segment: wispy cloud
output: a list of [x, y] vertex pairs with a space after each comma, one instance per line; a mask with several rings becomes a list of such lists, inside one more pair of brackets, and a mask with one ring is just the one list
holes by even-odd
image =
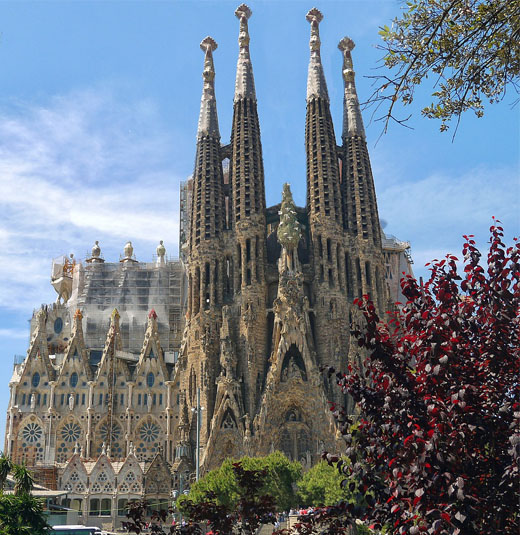
[[462, 234], [474, 234], [482, 251], [486, 248], [493, 215], [504, 223], [508, 243], [520, 228], [519, 203], [519, 184], [517, 170], [510, 167], [494, 168], [478, 166], [459, 176], [437, 173], [415, 181], [402, 180], [398, 183], [392, 180], [381, 180], [382, 186], [378, 188], [378, 200], [380, 214], [388, 223], [387, 231], [411, 242], [416, 272], [425, 272], [423, 265], [435, 258], [442, 258], [448, 253], [459, 254], [462, 246]]
[[103, 88], [56, 97], [42, 107], [28, 106], [21, 102], [0, 111], [0, 276], [0, 307], [27, 308], [49, 299], [49, 272], [51, 256], [72, 252], [82, 258], [95, 239], [100, 241], [106, 258], [116, 260], [126, 240], [132, 239], [137, 255], [150, 255], [159, 239], [164, 239], [170, 253], [176, 252], [178, 231], [178, 177], [174, 176], [171, 148], [174, 143], [170, 135], [160, 129], [157, 110], [151, 101], [120, 103], [109, 89]]

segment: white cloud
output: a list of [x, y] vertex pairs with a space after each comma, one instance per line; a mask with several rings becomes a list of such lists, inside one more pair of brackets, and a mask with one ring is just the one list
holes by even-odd
[[403, 180], [399, 183], [393, 180], [380, 180], [381, 187], [378, 188], [379, 215], [389, 223], [385, 231], [396, 235], [401, 239], [412, 241], [412, 253], [415, 263], [415, 271], [425, 273], [424, 264], [436, 258], [443, 258], [448, 252], [460, 257], [464, 234], [474, 234], [478, 244], [484, 251], [489, 238], [489, 228], [492, 223], [492, 215], [502, 221], [506, 232], [506, 243], [511, 243], [511, 238], [519, 231], [519, 187], [517, 170], [509, 167], [495, 168], [479, 166], [459, 176], [436, 173], [413, 182]]
[[100, 241], [105, 258], [116, 261], [125, 241], [132, 240], [138, 258], [151, 255], [159, 239], [164, 239], [170, 254], [176, 253], [178, 232], [178, 191], [179, 177], [174, 176], [171, 154], [172, 138], [161, 130], [155, 106], [149, 101], [122, 103], [116, 100], [109, 89], [79, 92], [54, 98], [43, 107], [25, 106], [22, 102], [7, 110], [0, 110], [0, 266], [0, 307], [29, 309], [53, 295], [49, 282], [51, 257], [72, 252], [82, 258], [96, 239]]
[[28, 339], [29, 334], [27, 329], [0, 328], [0, 337], [3, 337], [13, 339]]

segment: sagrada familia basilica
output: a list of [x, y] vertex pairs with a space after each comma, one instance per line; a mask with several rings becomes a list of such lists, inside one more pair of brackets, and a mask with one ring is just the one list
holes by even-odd
[[347, 360], [357, 358], [349, 343], [353, 299], [369, 293], [381, 313], [399, 299], [398, 281], [402, 272], [411, 273], [409, 244], [385, 235], [381, 228], [367, 144], [356, 87], [352, 57], [353, 41], [345, 37], [337, 45], [343, 57], [344, 111], [341, 145], [337, 144], [320, 53], [319, 26], [323, 15], [316, 9], [309, 10], [310, 38], [305, 139], [307, 162], [307, 206], [295, 207], [288, 183], [283, 186], [281, 204], [267, 208], [265, 200], [263, 158], [248, 29], [251, 11], [244, 3], [234, 12], [239, 21], [239, 47], [230, 144], [221, 142], [215, 95], [214, 40], [207, 36], [200, 45], [204, 55], [203, 84], [194, 173], [181, 189], [181, 259], [169, 259], [162, 241], [152, 262], [137, 261], [130, 241], [118, 262], [105, 262], [98, 242], [84, 260], [67, 257], [53, 262], [51, 281], [58, 294], [57, 301], [36, 311], [31, 321], [30, 344], [25, 357], [16, 359], [11, 381], [4, 450], [16, 462], [24, 461], [47, 487], [67, 491], [62, 503], [79, 511], [83, 521], [113, 529], [123, 520], [127, 501], [144, 497], [157, 506], [170, 503], [174, 494], [188, 486], [198, 465], [202, 473], [219, 465], [225, 458], [266, 454], [277, 449], [307, 467], [318, 459], [322, 450], [340, 446], [328, 402], [351, 404], [318, 370], [323, 366], [344, 367]]

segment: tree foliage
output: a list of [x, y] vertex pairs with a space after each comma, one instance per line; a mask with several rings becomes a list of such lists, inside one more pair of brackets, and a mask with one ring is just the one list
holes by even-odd
[[304, 474], [302, 478], [298, 483], [298, 492], [300, 499], [300, 503], [307, 507], [312, 506], [331, 506], [343, 500], [351, 500], [352, 494], [350, 491], [349, 484], [341, 484], [345, 479], [344, 475], [334, 467], [330, 465], [325, 461], [320, 461]]
[[238, 495], [222, 504], [219, 497], [213, 490], [202, 490], [200, 487], [195, 499], [186, 498], [182, 505], [184, 514], [188, 516], [188, 524], [163, 527], [168, 517], [173, 511], [162, 511], [153, 515], [149, 523], [146, 518], [147, 503], [142, 501], [129, 504], [127, 516], [128, 521], [123, 523], [123, 527], [127, 532], [139, 534], [148, 529], [153, 535], [166, 535], [166, 532], [172, 535], [203, 535], [206, 525], [214, 535], [254, 535], [262, 524], [274, 523], [276, 509], [275, 498], [266, 492], [271, 475], [268, 468], [258, 469], [246, 469], [241, 462], [232, 463], [232, 472]]
[[432, 264], [430, 280], [423, 286], [409, 276], [400, 283], [408, 301], [404, 307], [391, 315], [389, 323], [381, 323], [372, 304], [367, 298], [358, 303], [364, 316], [364, 325], [353, 333], [367, 355], [363, 373], [349, 366], [347, 373], [336, 373], [338, 384], [355, 399], [361, 415], [357, 422], [339, 410], [335, 411], [347, 446], [348, 464], [331, 454], [326, 458], [349, 478], [358, 478], [360, 491], [366, 493], [366, 507], [361, 511], [347, 501], [333, 508], [318, 511], [303, 524], [301, 533], [312, 533], [318, 525], [336, 525], [334, 533], [340, 533], [357, 516], [390, 534], [471, 535], [493, 533], [512, 535], [519, 532], [519, 504], [520, 406], [518, 395], [520, 315], [520, 244], [506, 248], [502, 241], [503, 229], [495, 224], [491, 229], [491, 244], [484, 267], [472, 236], [465, 237], [463, 277], [458, 274], [456, 258], [451, 255]]
[[[32, 475], [25, 465], [18, 465], [13, 463], [10, 458], [2, 454], [0, 458], [0, 532], [4, 535], [46, 535], [51, 527], [47, 524], [43, 500], [31, 496], [34, 480]], [[12, 473], [15, 482], [13, 494], [4, 493], [5, 484], [10, 473]]]
[[484, 114], [484, 100], [492, 103], [503, 100], [508, 86], [517, 93], [520, 73], [520, 0], [408, 0], [402, 16], [395, 19], [390, 27], [384, 26], [380, 32], [384, 42], [379, 48], [384, 51], [384, 65], [390, 69], [389, 75], [375, 76], [376, 88], [369, 101], [384, 106], [385, 132], [391, 119], [403, 123], [408, 119], [395, 117], [395, 104], [399, 101], [406, 106], [414, 101], [416, 87], [428, 78], [434, 83], [433, 102], [421, 109], [424, 116], [441, 120], [441, 131], [445, 131], [454, 117], [459, 122], [462, 113], [472, 109], [479, 118]]
[[188, 500], [184, 503], [184, 507], [191, 521], [198, 522], [208, 522], [212, 532], [216, 535], [252, 535], [257, 533], [258, 528], [264, 524], [275, 523], [276, 502], [275, 497], [266, 492], [271, 475], [267, 468], [261, 469], [247, 469], [240, 463], [233, 463], [232, 468], [239, 492], [237, 501], [230, 506], [219, 504], [217, 495], [210, 491], [206, 493], [206, 499], [198, 502]]
[[[297, 462], [291, 462], [282, 452], [275, 452], [265, 457], [243, 457], [240, 461], [240, 465], [247, 470], [253, 470], [266, 471], [266, 476], [264, 480], [264, 492], [274, 497], [277, 511], [284, 511], [296, 506], [299, 501], [293, 485], [301, 478], [301, 465]], [[192, 485], [188, 497], [180, 497], [179, 502], [180, 507], [186, 499], [198, 503], [205, 501], [208, 493], [215, 494], [216, 503], [232, 509], [236, 507], [242, 492], [237, 478], [233, 460], [227, 458], [218, 469], [209, 472], [201, 479]]]

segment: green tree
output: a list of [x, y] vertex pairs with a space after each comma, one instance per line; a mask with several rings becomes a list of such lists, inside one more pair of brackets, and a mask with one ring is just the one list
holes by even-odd
[[10, 458], [6, 456], [3, 452], [0, 456], [0, 492], [4, 493], [3, 492], [6, 480], [8, 475], [13, 468], [13, 464]]
[[46, 516], [43, 509], [43, 500], [34, 497], [27, 493], [17, 495], [11, 495], [5, 494], [0, 496], [0, 533], [3, 535], [45, 535], [49, 533], [50, 526], [46, 523]]
[[520, 0], [408, 0], [402, 15], [394, 19], [391, 27], [384, 26], [380, 33], [385, 43], [378, 48], [384, 51], [383, 63], [391, 70], [389, 74], [375, 76], [375, 90], [368, 102], [384, 107], [384, 115], [380, 118], [385, 122], [385, 132], [391, 119], [403, 124], [408, 118], [397, 118], [394, 107], [398, 101], [407, 106], [413, 102], [416, 87], [429, 78], [433, 84], [433, 102], [423, 107], [422, 112], [424, 116], [441, 120], [441, 131], [447, 130], [452, 119], [456, 119], [457, 125], [463, 112], [472, 109], [479, 118], [484, 114], [484, 100], [493, 103], [504, 99], [508, 86], [517, 93], [520, 71]]
[[[33, 476], [25, 465], [15, 465], [10, 458], [2, 454], [0, 458], [0, 534], [5, 535], [46, 535], [51, 527], [47, 524], [43, 500], [35, 498], [31, 493], [34, 482]], [[3, 493], [9, 472], [13, 475], [15, 481], [14, 494]]]
[[[284, 511], [296, 506], [298, 500], [294, 486], [301, 477], [301, 465], [297, 462], [291, 462], [280, 452], [275, 452], [263, 458], [257, 457], [253, 458], [247, 457], [240, 459], [241, 466], [246, 470], [267, 470], [267, 475], [265, 482], [264, 491], [274, 497], [277, 510]], [[188, 497], [180, 497], [178, 503], [182, 509], [182, 503], [186, 498], [195, 503], [200, 503], [206, 500], [207, 492], [214, 493], [218, 504], [231, 508], [235, 507], [239, 499], [240, 491], [233, 468], [234, 459], [226, 459], [218, 469], [211, 471], [191, 487]]]
[[21, 495], [30, 494], [34, 484], [34, 479], [32, 474], [27, 468], [24, 463], [20, 465], [14, 464], [12, 466], [12, 471], [15, 481], [15, 485], [14, 490], [16, 495], [20, 496]]
[[326, 506], [333, 505], [342, 500], [347, 500], [352, 496], [347, 485], [341, 484], [345, 479], [344, 474], [339, 471], [335, 466], [331, 466], [325, 461], [320, 461], [307, 472], [303, 475], [302, 479], [298, 482], [298, 492], [300, 499], [300, 504], [304, 506]]

